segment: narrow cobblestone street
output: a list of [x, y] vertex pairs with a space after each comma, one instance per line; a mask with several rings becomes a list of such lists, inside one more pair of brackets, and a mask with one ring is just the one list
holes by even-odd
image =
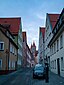
[[28, 68], [24, 69], [21, 69], [17, 71], [7, 75], [0, 75], [0, 85], [64, 85], [64, 78], [61, 77], [51, 72], [49, 74], [49, 82], [47, 83], [46, 84], [45, 79], [33, 79], [32, 74], [32, 69], [26, 69]]

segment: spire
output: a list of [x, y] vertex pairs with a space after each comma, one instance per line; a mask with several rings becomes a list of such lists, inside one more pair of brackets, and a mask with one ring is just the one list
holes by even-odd
[[31, 47], [32, 49], [32, 45], [31, 43]]
[[33, 40], [33, 45], [35, 48], [35, 42]]

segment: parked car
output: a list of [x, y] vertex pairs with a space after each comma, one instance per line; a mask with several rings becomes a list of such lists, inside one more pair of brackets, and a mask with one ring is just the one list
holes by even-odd
[[39, 64], [35, 66], [33, 70], [33, 78], [39, 78], [37, 77], [41, 78], [39, 77], [44, 78], [45, 78], [45, 70], [44, 66], [43, 66]]

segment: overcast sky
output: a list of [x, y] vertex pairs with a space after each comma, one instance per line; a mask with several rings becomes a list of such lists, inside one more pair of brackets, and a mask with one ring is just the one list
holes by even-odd
[[39, 27], [41, 26], [45, 26], [46, 13], [61, 13], [62, 10], [64, 6], [64, 0], [0, 0], [0, 17], [21, 17], [22, 21], [22, 31], [26, 31], [27, 33], [27, 42], [30, 47], [31, 43], [33, 43], [33, 40], [36, 44], [38, 50], [38, 44], [39, 40], [38, 42], [39, 38]]

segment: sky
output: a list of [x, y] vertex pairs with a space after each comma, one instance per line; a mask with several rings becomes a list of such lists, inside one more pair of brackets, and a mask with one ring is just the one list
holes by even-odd
[[29, 46], [29, 48], [34, 41], [36, 45], [36, 49], [38, 49], [39, 37], [39, 27], [44, 27], [45, 26], [46, 18], [46, 13], [58, 13], [56, 14], [60, 13], [61, 13], [61, 12], [64, 7], [64, 0], [0, 0], [0, 17], [21, 17], [22, 29], [22, 31], [26, 31], [27, 35], [27, 42]]

